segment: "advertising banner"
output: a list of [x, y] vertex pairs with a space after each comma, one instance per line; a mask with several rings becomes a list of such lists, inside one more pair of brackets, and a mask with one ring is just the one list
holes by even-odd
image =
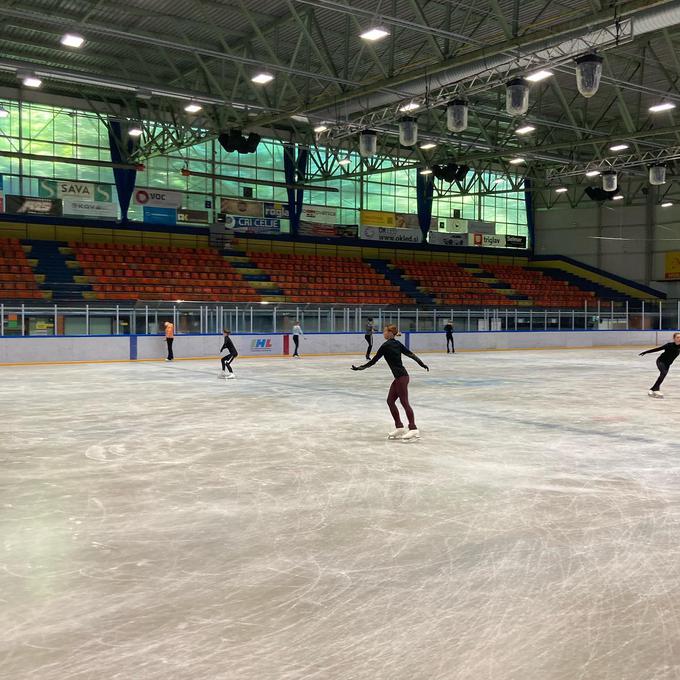
[[439, 218], [437, 221], [439, 231], [450, 233], [468, 234], [468, 220], [457, 218]]
[[362, 226], [377, 227], [395, 227], [395, 214], [390, 212], [363, 210], [360, 213], [360, 223]]
[[665, 255], [665, 280], [680, 280], [680, 251], [668, 251]]
[[477, 233], [468, 234], [469, 241], [469, 245], [481, 247], [490, 247], [501, 248], [505, 247], [505, 235], [485, 234]]
[[412, 229], [420, 228], [418, 215], [401, 213], [395, 213], [395, 227], [400, 228], [414, 228]]
[[162, 189], [140, 188], [135, 188], [133, 196], [135, 204], [147, 207], [174, 208], [175, 209], [181, 207], [183, 196], [182, 192], [169, 191]]
[[505, 246], [509, 248], [527, 248], [527, 239], [525, 236], [509, 235], [505, 235]]
[[299, 226], [299, 234], [309, 236], [313, 236], [327, 238], [357, 238], [358, 234], [358, 229], [357, 225], [334, 225], [322, 223], [306, 222], [301, 222]]
[[274, 344], [271, 337], [257, 337], [251, 339], [250, 346], [250, 351], [254, 354], [272, 354], [274, 350]]
[[61, 181], [46, 179], [39, 180], [38, 190], [39, 196], [45, 198], [74, 199], [78, 199], [89, 202], [113, 203], [113, 189], [111, 185], [72, 181]]
[[422, 243], [422, 233], [420, 229], [409, 229], [403, 228], [399, 229], [393, 228], [389, 228], [371, 227], [362, 225], [360, 228], [360, 238], [368, 240], [397, 243], [395, 242], [406, 243]]
[[289, 214], [288, 204], [279, 202], [274, 203], [270, 202], [263, 202], [263, 215], [267, 218], [283, 218], [288, 219], [290, 215]]
[[63, 214], [70, 216], [84, 216], [102, 219], [116, 219], [118, 214], [118, 207], [116, 203], [110, 202], [97, 201], [68, 197], [62, 198]]
[[459, 247], [468, 245], [468, 235], [461, 233], [451, 233], [430, 231], [428, 234], [428, 242], [433, 245], [440, 245], [450, 247]]
[[143, 221], [148, 224], [176, 225], [177, 221], [177, 210], [173, 208], [154, 207], [145, 206], [143, 209]]
[[225, 220], [225, 228], [232, 229], [237, 232], [263, 234], [280, 234], [280, 221], [277, 219], [269, 218], [226, 215]]
[[468, 220], [468, 233], [489, 234], [495, 234], [496, 228], [496, 224], [493, 222], [484, 221], [480, 220]]
[[24, 214], [37, 215], [58, 216], [62, 216], [62, 201], [59, 199], [52, 199], [32, 197], [17, 195], [6, 195], [6, 212], [12, 214]]
[[209, 210], [196, 210], [182, 209], [177, 211], [177, 223], [211, 224], [211, 223]]
[[312, 223], [334, 225], [337, 223], [337, 208], [333, 207], [319, 206], [303, 206], [301, 217], [301, 221], [307, 221]]
[[256, 217], [264, 217], [263, 207], [263, 203], [255, 201], [251, 201], [235, 198], [220, 198], [220, 211], [228, 215]]

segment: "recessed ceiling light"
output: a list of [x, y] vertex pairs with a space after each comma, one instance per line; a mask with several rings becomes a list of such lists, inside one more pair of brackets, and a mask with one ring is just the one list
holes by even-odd
[[23, 76], [22, 81], [23, 85], [27, 87], [34, 88], [39, 88], [42, 84], [41, 79], [33, 75], [27, 75], [29, 74]]
[[406, 112], [415, 110], [421, 107], [420, 106], [417, 102], [409, 102], [409, 103], [402, 106], [398, 109], [402, 112]]
[[597, 170], [591, 170], [585, 173], [586, 177], [594, 177], [599, 175], [601, 171]]
[[433, 173], [432, 169], [428, 168], [425, 168], [421, 170], [419, 174], [424, 175], [429, 175]]
[[610, 151], [621, 151], [629, 148], [629, 144], [619, 144], [609, 147]]
[[555, 189], [556, 194], [557, 193], [564, 193], [568, 191], [568, 188], [566, 187], [559, 187]]
[[670, 102], [663, 103], [651, 106], [648, 110], [655, 113], [670, 110], [675, 108], [676, 106], [674, 103]]
[[328, 130], [328, 128], [325, 124], [321, 124], [313, 128], [315, 133], [322, 133]]
[[550, 77], [553, 76], [553, 72], [546, 70], [540, 70], [530, 75], [526, 76], [526, 80], [533, 82], [538, 82]]
[[670, 207], [674, 204], [673, 203], [669, 201], [661, 204], [661, 207], [666, 208], [666, 207]]
[[344, 166], [349, 165], [351, 161], [350, 160], [349, 158], [344, 158], [339, 160], [338, 159], [338, 164], [342, 166]]
[[137, 126], [132, 126], [128, 131], [128, 135], [131, 137], [138, 137], [142, 135], [143, 131], [141, 127]]
[[426, 143], [421, 144], [419, 148], [423, 150], [429, 150], [435, 148], [437, 145], [434, 143], [430, 142], [426, 142]]
[[73, 33], [67, 33], [62, 36], [60, 41], [62, 45], [69, 47], [76, 48], [80, 48], [83, 44], [85, 39], [81, 35]]
[[261, 72], [252, 77], [251, 81], [258, 84], [266, 84], [270, 82], [274, 79], [273, 75], [265, 72]]
[[535, 126], [530, 125], [526, 125], [515, 130], [515, 133], [519, 135], [524, 135], [529, 133], [535, 131]]
[[9, 117], [10, 113], [7, 109], [2, 106], [0, 106], [0, 118], [5, 118]]
[[360, 34], [359, 38], [369, 41], [374, 42], [383, 38], [391, 34], [387, 30], [381, 27], [374, 27]]
[[620, 194], [616, 194], [618, 195], [613, 196], [613, 200], [621, 200], [625, 197], [624, 196]]
[[525, 162], [525, 159], [520, 157], [516, 157], [509, 160], [509, 164], [516, 165], [521, 164]]
[[202, 106], [194, 102], [191, 102], [185, 106], [184, 110], [189, 113], [195, 113], [199, 112], [202, 108]]

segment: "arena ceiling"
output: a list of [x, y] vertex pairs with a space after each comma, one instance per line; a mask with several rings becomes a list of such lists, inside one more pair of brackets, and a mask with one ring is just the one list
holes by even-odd
[[[509, 160], [520, 154], [526, 161], [519, 169], [542, 183], [581, 182], [583, 171], [593, 165], [612, 164], [634, 177], [645, 175], [647, 163], [665, 160], [673, 177], [680, 149], [680, 2], [673, 0], [318, 0], [5, 0], [0, 7], [0, 88], [29, 98], [37, 95], [20, 85], [20, 77], [30, 71], [42, 79], [41, 95], [82, 99], [99, 112], [159, 122], [144, 136], [141, 156], [163, 153], [232, 127], [261, 130], [276, 137], [311, 144], [318, 142], [343, 149], [356, 148], [359, 130], [370, 128], [379, 131], [379, 157], [422, 166], [453, 159], [473, 165], [510, 169]], [[505, 112], [505, 84], [508, 78], [548, 67], [554, 75], [530, 86], [530, 111], [519, 119]], [[586, 100], [577, 90], [574, 57], [594, 49], [604, 58], [602, 83], [596, 95]], [[400, 147], [396, 133], [401, 107], [416, 100], [420, 137], [437, 145], [430, 151]], [[446, 129], [445, 101], [453, 95], [469, 99], [469, 127], [455, 135]], [[65, 32], [76, 32], [86, 39], [80, 49], [63, 47], [59, 40]], [[384, 27], [390, 35], [373, 43], [358, 36], [374, 25]], [[660, 102], [678, 103], [678, 109], [652, 114], [649, 107]], [[266, 85], [251, 81], [258, 72], [274, 76]], [[189, 114], [183, 109], [192, 100], [203, 106], [199, 113]], [[536, 129], [523, 137], [514, 131], [527, 123]], [[616, 143], [629, 145], [624, 153], [609, 150]], [[329, 129], [319, 134], [313, 129], [322, 124]], [[376, 170], [376, 162], [358, 172]]]

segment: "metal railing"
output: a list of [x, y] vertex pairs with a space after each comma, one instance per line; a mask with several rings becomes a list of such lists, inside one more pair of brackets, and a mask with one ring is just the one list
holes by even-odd
[[373, 318], [378, 328], [393, 323], [406, 331], [440, 331], [448, 320], [452, 320], [455, 332], [484, 331], [607, 330], [674, 330], [680, 328], [680, 300], [599, 303], [579, 309], [536, 309], [520, 307], [476, 308], [306, 305], [261, 303], [144, 302], [115, 304], [50, 304], [0, 303], [0, 337], [25, 336], [154, 335], [162, 332], [163, 322], [167, 320], [174, 322], [177, 333], [217, 334], [225, 327], [236, 333], [266, 333], [290, 331], [295, 320], [300, 320], [306, 332], [363, 332], [368, 318]]

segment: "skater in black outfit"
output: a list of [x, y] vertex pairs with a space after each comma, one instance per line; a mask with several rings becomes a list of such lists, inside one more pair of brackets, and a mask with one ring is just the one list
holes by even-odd
[[[372, 359], [362, 366], [352, 366], [352, 371], [364, 370], [371, 366], [384, 357], [394, 376], [387, 398], [387, 403], [394, 421], [396, 429], [388, 435], [388, 439], [400, 439], [406, 441], [417, 440], [420, 436], [415, 421], [414, 414], [409, 402], [408, 393], [409, 375], [402, 363], [402, 354], [414, 360], [423, 368], [429, 371], [429, 367], [419, 358], [394, 337], [400, 335], [395, 325], [390, 325], [385, 328], [383, 336], [386, 340]], [[408, 420], [408, 432], [404, 427], [396, 403], [399, 398]]]
[[365, 340], [367, 344], [366, 359], [369, 360], [373, 345], [373, 334], [375, 330], [375, 325], [373, 322], [373, 317], [368, 318], [365, 328]]
[[663, 394], [660, 391], [660, 387], [667, 375], [671, 365], [680, 354], [680, 332], [673, 333], [673, 342], [667, 343], [659, 347], [639, 353], [641, 356], [652, 353], [663, 352], [656, 362], [657, 367], [659, 371], [659, 376], [647, 394], [651, 397], [663, 398]]
[[[228, 350], [228, 354], [221, 358], [222, 371], [219, 377], [224, 378], [234, 379], [235, 375], [231, 367], [233, 360], [238, 356], [238, 352], [235, 347], [230, 337], [230, 330], [223, 330], [224, 340], [222, 347], [220, 348], [220, 352], [226, 349]], [[225, 372], [225, 367], [229, 371], [228, 376]]]
[[448, 321], [444, 327], [446, 333], [446, 337], [447, 353], [455, 353], [453, 334], [454, 327], [453, 326], [452, 321]]

